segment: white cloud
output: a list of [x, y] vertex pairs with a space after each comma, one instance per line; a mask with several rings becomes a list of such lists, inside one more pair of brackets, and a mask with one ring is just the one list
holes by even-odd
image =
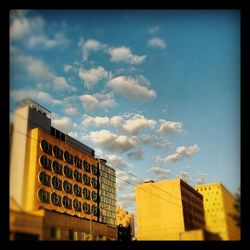
[[79, 134], [75, 131], [71, 131], [67, 134], [70, 136], [76, 139], [77, 139], [78, 135]]
[[56, 76], [54, 79], [54, 84], [56, 85], [54, 85], [57, 90], [61, 90], [76, 91], [76, 88], [68, 84], [65, 78], [60, 76]]
[[79, 70], [79, 77], [84, 81], [84, 85], [89, 89], [97, 84], [97, 82], [98, 82], [103, 79], [107, 79], [110, 75], [103, 67], [98, 67], [90, 70], [80, 69]]
[[28, 41], [28, 45], [32, 48], [36, 47], [48, 49], [60, 46], [66, 45], [70, 42], [69, 41], [65, 36], [63, 33], [57, 33], [53, 38], [49, 38], [45, 35], [44, 34], [36, 35], [31, 36]]
[[101, 116], [92, 117], [88, 115], [84, 114], [86, 115], [83, 116], [82, 125], [86, 127], [93, 125], [98, 126], [96, 127], [102, 126], [106, 126], [110, 124], [110, 119], [107, 117], [99, 117]]
[[117, 183], [117, 191], [120, 195], [117, 197], [119, 201], [119, 197], [121, 197], [121, 192], [125, 190], [124, 189], [131, 185], [136, 185], [143, 182], [139, 179], [138, 178], [127, 173], [119, 170], [116, 171]]
[[163, 39], [157, 38], [151, 38], [148, 42], [148, 46], [155, 48], [158, 48], [163, 49], [167, 46], [166, 45]]
[[122, 123], [123, 125], [124, 119], [120, 116], [112, 116], [114, 117], [110, 118], [110, 121], [111, 125], [112, 125], [119, 130], [122, 128]]
[[139, 64], [143, 62], [146, 58], [146, 56], [141, 56], [133, 55], [130, 49], [126, 47], [118, 47], [116, 48], [112, 48], [108, 49], [108, 53], [111, 55], [111, 61], [116, 62], [124, 62], [130, 64]]
[[62, 103], [62, 102], [63, 101], [52, 98], [50, 94], [45, 92], [33, 89], [21, 89], [17, 90], [14, 90], [10, 92], [10, 96], [17, 102], [19, 102], [25, 99], [30, 98], [36, 100], [34, 101], [42, 102], [47, 104], [58, 105]]
[[201, 172], [200, 171], [199, 176], [195, 181], [196, 185], [200, 185], [205, 183], [205, 180], [208, 174]]
[[179, 122], [165, 121], [167, 120], [161, 119], [159, 121], [160, 128], [158, 130], [159, 133], [164, 133], [171, 132], [175, 133], [178, 132], [182, 132], [182, 124]]
[[122, 168], [127, 168], [128, 166], [123, 158], [114, 154], [110, 155], [108, 155], [107, 160], [108, 163], [112, 166]]
[[[72, 129], [73, 125], [72, 121], [67, 117], [63, 116], [65, 117], [61, 117], [52, 119], [51, 124], [52, 122], [52, 126], [54, 126], [60, 130], [64, 131], [66, 133], [70, 132], [71, 128]], [[73, 134], [72, 130], [71, 132], [71, 134]]]
[[160, 141], [158, 140], [155, 142], [155, 146], [159, 148], [170, 148], [172, 145], [172, 143], [167, 140]]
[[68, 73], [73, 67], [72, 65], [64, 65], [64, 71]]
[[148, 89], [144, 81], [141, 81], [141, 78], [129, 77], [124, 76], [121, 76], [114, 78], [107, 83], [107, 86], [113, 90], [113, 91], [126, 97], [130, 99], [137, 99], [145, 101], [153, 98], [156, 97], [156, 92], [153, 90]]
[[154, 174], [158, 174], [157, 175], [156, 179], [159, 180], [168, 179], [170, 178], [171, 170], [169, 169], [163, 169], [159, 167], [153, 167], [148, 170], [154, 173]]
[[128, 157], [131, 159], [136, 160], [142, 160], [144, 157], [144, 152], [140, 150], [134, 150], [136, 151], [132, 151], [128, 153]]
[[189, 147], [181, 146], [176, 149], [176, 153], [181, 154], [179, 155], [184, 155], [189, 157], [198, 152], [199, 152], [200, 149], [196, 143], [195, 145], [193, 145]]
[[86, 94], [81, 96], [79, 96], [79, 98], [83, 105], [87, 112], [88, 111], [93, 111], [99, 108], [102, 109], [107, 110], [116, 106], [117, 104], [114, 98], [112, 93], [95, 93], [97, 94], [90, 95]]
[[110, 151], [116, 151], [125, 152], [135, 147], [136, 146], [136, 142], [134, 138], [132, 137], [130, 137], [130, 138], [124, 135], [118, 135], [111, 132], [107, 130], [101, 130], [99, 131], [94, 131], [90, 133], [89, 138], [91, 141], [102, 146], [104, 148]]
[[147, 119], [142, 115], [136, 114], [130, 119], [126, 120], [123, 126], [123, 127], [125, 130], [131, 132], [129, 133], [137, 134], [141, 129], [145, 128], [154, 129], [154, 128], [156, 125], [156, 121], [148, 119]]
[[191, 180], [192, 179], [188, 172], [188, 171], [181, 170], [179, 173], [179, 174], [176, 175], [176, 177], [180, 178], [187, 183], [189, 183]]
[[69, 107], [66, 107], [64, 111], [69, 115], [72, 115], [73, 116], [78, 114], [78, 112], [77, 108], [72, 106], [67, 106]]
[[92, 51], [96, 51], [102, 48], [104, 46], [98, 41], [93, 39], [89, 39], [85, 41], [83, 40], [81, 40], [78, 45], [82, 47], [83, 59], [83, 60], [87, 60], [90, 52]]
[[196, 153], [199, 152], [200, 148], [196, 144], [189, 147], [181, 146], [176, 149], [176, 153], [166, 156], [167, 157], [156, 156], [156, 161], [159, 162], [157, 161], [168, 163], [177, 161], [183, 158], [184, 157], [190, 157]]
[[88, 111], [92, 111], [98, 108], [99, 106], [99, 102], [97, 98], [91, 95], [85, 94], [86, 95], [79, 96], [79, 98], [83, 105], [87, 112]]
[[151, 27], [149, 30], [149, 33], [153, 34], [159, 31], [160, 30], [159, 26], [153, 26], [155, 27]]

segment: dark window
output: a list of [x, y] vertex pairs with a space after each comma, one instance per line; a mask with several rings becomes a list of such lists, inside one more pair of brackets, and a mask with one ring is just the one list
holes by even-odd
[[86, 161], [84, 161], [83, 164], [84, 169], [86, 172], [90, 172], [90, 164]]
[[62, 165], [60, 165], [57, 161], [53, 161], [52, 166], [53, 171], [58, 174], [62, 174]]
[[40, 201], [45, 202], [46, 202], [48, 197], [48, 193], [43, 189], [40, 189], [38, 192], [38, 197]]
[[67, 151], [65, 151], [63, 157], [64, 155], [64, 160], [69, 164], [73, 164], [73, 155], [72, 155]]
[[48, 185], [49, 181], [49, 176], [44, 172], [40, 172], [39, 177], [39, 181], [44, 185]]
[[53, 153], [56, 158], [63, 160], [63, 152], [58, 146], [54, 146], [53, 149]]
[[40, 163], [42, 166], [43, 167], [46, 169], [51, 170], [51, 160], [50, 160], [44, 155], [43, 154], [40, 158]]
[[53, 239], [56, 239], [56, 228], [55, 227], [51, 227], [50, 229], [49, 227], [49, 237]]
[[64, 141], [65, 141], [65, 134], [63, 133], [61, 133], [61, 140]]
[[90, 199], [90, 191], [86, 188], [84, 188], [83, 191], [83, 197], [86, 199]]
[[80, 173], [76, 170], [74, 170], [74, 174], [73, 175], [75, 180], [79, 182], [82, 182], [82, 174]]
[[70, 240], [74, 240], [74, 231], [73, 230], [69, 230], [68, 239]]
[[96, 202], [97, 202], [97, 197], [98, 199], [97, 193], [94, 191], [92, 191], [92, 200]]
[[53, 176], [51, 182], [52, 182], [52, 186], [56, 189], [61, 189], [61, 187], [62, 183], [60, 179], [59, 179], [55, 176]]
[[64, 169], [63, 171], [65, 176], [72, 179], [72, 170], [66, 165], [65, 164]]
[[82, 191], [80, 187], [76, 184], [74, 184], [74, 187], [73, 187], [75, 195], [79, 196], [80, 198], [81, 196], [81, 191]]
[[90, 205], [85, 202], [83, 204], [83, 211], [88, 214], [90, 213]]
[[58, 130], [56, 130], [56, 138], [59, 139], [60, 139], [60, 131]]
[[74, 199], [73, 203], [73, 207], [75, 211], [77, 211], [81, 212], [81, 204], [78, 200]]
[[66, 196], [64, 196], [62, 200], [62, 203], [65, 208], [70, 209], [71, 209], [72, 203], [71, 199], [70, 199]]
[[51, 194], [51, 201], [54, 205], [59, 206], [60, 206], [60, 196], [54, 192]]
[[94, 205], [92, 205], [91, 209], [91, 213], [95, 216], [97, 216], [98, 211], [96, 206]]
[[53, 127], [51, 127], [51, 135], [54, 136], [55, 136], [55, 128]]
[[97, 179], [96, 178], [92, 178], [92, 182], [91, 180], [92, 184], [92, 186], [95, 188], [97, 188]]
[[66, 191], [68, 193], [72, 193], [72, 186], [66, 179], [63, 183], [63, 187], [64, 191]]
[[41, 143], [41, 147], [43, 151], [44, 152], [48, 154], [52, 155], [52, 145], [47, 142], [46, 140], [42, 140]]
[[97, 167], [94, 165], [92, 165], [92, 173], [95, 175], [97, 175]]
[[90, 185], [90, 177], [85, 174], [83, 176], [83, 181], [86, 185]]

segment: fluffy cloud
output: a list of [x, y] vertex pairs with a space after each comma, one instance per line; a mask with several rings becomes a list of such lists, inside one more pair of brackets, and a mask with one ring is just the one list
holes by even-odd
[[70, 72], [68, 71], [72, 70], [73, 66], [71, 65], [64, 65], [64, 71], [66, 72]]
[[79, 98], [83, 105], [86, 111], [93, 111], [99, 108], [106, 110], [107, 110], [116, 106], [117, 104], [114, 98], [112, 93], [95, 93], [97, 94], [90, 95], [86, 94], [81, 96], [79, 96]]
[[65, 112], [69, 115], [73, 116], [78, 114], [78, 112], [77, 108], [72, 106], [69, 106], [65, 108]]
[[79, 96], [79, 98], [83, 105], [87, 112], [88, 111], [92, 111], [98, 108], [99, 106], [99, 102], [97, 98], [91, 95], [85, 94], [86, 95]]
[[70, 136], [76, 139], [77, 139], [78, 135], [79, 134], [75, 131], [71, 131], [67, 134]]
[[180, 155], [184, 155], [189, 157], [198, 152], [199, 152], [200, 149], [196, 143], [195, 145], [193, 145], [189, 147], [181, 146], [176, 149], [176, 153]]
[[159, 167], [153, 167], [148, 170], [155, 174], [157, 174], [157, 175], [156, 179], [159, 180], [168, 179], [170, 177], [171, 171], [170, 169], [163, 169]]
[[189, 183], [191, 180], [192, 179], [189, 173], [188, 172], [188, 171], [181, 170], [176, 176], [176, 177], [180, 178], [187, 183]]
[[62, 102], [63, 101], [52, 98], [50, 94], [43, 91], [36, 90], [32, 89], [21, 89], [19, 90], [14, 90], [10, 92], [10, 96], [16, 101], [14, 102], [19, 102], [25, 99], [30, 98], [36, 101], [48, 104], [57, 105], [61, 104]]
[[87, 60], [90, 52], [96, 51], [102, 48], [104, 46], [98, 41], [93, 39], [89, 39], [85, 41], [83, 40], [81, 40], [78, 44], [82, 49], [83, 60]]
[[200, 185], [205, 183], [205, 180], [208, 174], [201, 172], [200, 171], [199, 176], [195, 181], [196, 185]]
[[79, 70], [79, 75], [80, 79], [84, 80], [84, 85], [89, 89], [97, 84], [97, 82], [103, 79], [105, 79], [109, 77], [111, 75], [102, 67], [98, 67], [90, 70], [80, 69]]
[[92, 125], [99, 126], [97, 127], [101, 126], [105, 126], [110, 124], [110, 119], [107, 117], [102, 117], [96, 116], [98, 117], [92, 117], [88, 115], [85, 114], [83, 117], [82, 124], [83, 126], [87, 127]]
[[173, 132], [174, 133], [178, 132], [182, 132], [182, 124], [179, 122], [165, 121], [167, 120], [161, 119], [159, 121], [160, 128], [159, 126], [158, 132], [161, 133]]
[[112, 154], [113, 155], [108, 155], [107, 160], [110, 165], [113, 166], [121, 168], [127, 168], [128, 166], [124, 160], [123, 161], [122, 157]]
[[124, 62], [130, 64], [139, 64], [143, 62], [146, 58], [146, 56], [141, 56], [133, 55], [130, 49], [126, 47], [118, 47], [116, 48], [112, 48], [108, 49], [108, 52], [111, 56], [111, 61], [116, 62]]
[[181, 146], [176, 149], [176, 153], [166, 156], [167, 157], [156, 156], [156, 161], [165, 162], [165, 163], [174, 162], [179, 160], [183, 158], [184, 157], [190, 157], [196, 153], [199, 152], [200, 148], [196, 144], [189, 147]]
[[113, 90], [113, 91], [126, 97], [130, 99], [136, 99], [145, 101], [153, 98], [156, 97], [156, 93], [154, 90], [150, 90], [146, 85], [145, 87], [145, 82], [140, 79], [142, 78], [138, 78], [127, 76], [129, 77], [124, 76], [121, 76], [114, 78], [107, 83], [107, 86]]
[[148, 42], [148, 46], [155, 48], [158, 48], [163, 49], [167, 46], [166, 45], [163, 39], [157, 38], [151, 38]]
[[[56, 118], [52, 119], [52, 126], [54, 126], [60, 130], [64, 131], [66, 133], [70, 132], [71, 128], [72, 130], [73, 125], [72, 121], [67, 117], [58, 117], [60, 118]], [[71, 131], [71, 135], [72, 135], [75, 133]]]
[[155, 144], [156, 147], [159, 148], [170, 148], [172, 145], [172, 143], [167, 140], [160, 141], [156, 139]]
[[136, 144], [135, 138], [131, 137], [130, 138], [124, 135], [118, 135], [107, 130], [101, 130], [99, 131], [94, 131], [90, 133], [89, 138], [91, 141], [102, 146], [106, 149], [110, 151], [116, 151], [125, 152], [133, 148], [135, 148]]
[[141, 129], [145, 128], [154, 129], [154, 128], [156, 125], [156, 121], [148, 119], [147, 119], [142, 115], [136, 114], [130, 119], [126, 120], [123, 126], [123, 127], [125, 130], [131, 132], [129, 133], [137, 134]]
[[54, 80], [54, 84], [56, 85], [54, 85], [57, 90], [61, 90], [76, 91], [76, 88], [68, 84], [65, 78], [60, 76], [55, 76]]
[[[117, 181], [117, 189], [118, 193], [122, 192], [126, 188], [128, 187], [128, 184], [132, 185], [136, 185], [142, 183], [142, 182], [143, 181], [138, 178], [125, 172], [123, 172], [119, 170], [118, 169], [116, 173]], [[119, 199], [120, 195], [119, 195], [118, 199]]]

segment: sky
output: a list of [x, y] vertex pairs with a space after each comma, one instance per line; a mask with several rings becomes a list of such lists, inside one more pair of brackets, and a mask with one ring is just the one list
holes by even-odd
[[205, 183], [221, 182], [230, 192], [235, 193], [240, 186], [240, 12], [236, 10], [11, 10], [10, 15], [10, 110], [12, 114], [21, 100], [31, 98], [52, 112], [52, 125], [94, 149], [97, 156], [104, 158], [116, 169], [117, 179], [117, 202], [127, 210], [135, 213], [135, 197], [134, 186], [146, 179], [159, 180], [181, 178], [192, 186]]

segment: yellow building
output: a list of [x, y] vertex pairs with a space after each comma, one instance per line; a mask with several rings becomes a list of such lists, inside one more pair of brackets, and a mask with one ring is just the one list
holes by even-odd
[[180, 240], [184, 237], [193, 240], [200, 240], [200, 234], [189, 234], [189, 236], [185, 236], [185, 232], [187, 231], [199, 229], [204, 229], [205, 225], [204, 219], [203, 198], [196, 190], [182, 180], [180, 179], [174, 179], [170, 180], [165, 180], [156, 182], [150, 181], [136, 186], [136, 212], [138, 232], [138, 240]]
[[134, 216], [132, 213], [128, 213], [130, 212], [124, 210], [121, 206], [117, 206], [116, 209], [116, 224], [117, 226], [122, 225], [123, 227], [127, 227], [129, 224], [131, 228], [131, 237], [133, 241], [135, 238], [134, 218]]
[[236, 201], [234, 196], [220, 183], [214, 183], [210, 184], [199, 185], [194, 188], [203, 195], [205, 215], [205, 219], [206, 229], [214, 233], [218, 233], [223, 240], [240, 240], [240, 228], [236, 224], [234, 220], [231, 215], [238, 214], [234, 207]]
[[[47, 221], [48, 216], [53, 217], [55, 221], [63, 220], [68, 222], [60, 227], [54, 229], [58, 231], [62, 229], [68, 232], [75, 232], [74, 237], [68, 237], [68, 239], [79, 239], [76, 233], [88, 233], [92, 236], [101, 231], [110, 239], [116, 239], [115, 212], [115, 202], [116, 198], [115, 191], [115, 171], [109, 167], [107, 173], [107, 168], [102, 164], [100, 159], [95, 158], [95, 151], [87, 146], [51, 126], [50, 112], [33, 101], [30, 100], [22, 105], [15, 113], [11, 139], [10, 185], [10, 198], [26, 213], [32, 214], [37, 211], [44, 216], [43, 221]], [[104, 173], [106, 179], [110, 179], [109, 188], [112, 193], [112, 204], [105, 200], [100, 201], [103, 189], [100, 182], [102, 182]], [[104, 210], [110, 212], [113, 219], [104, 221], [99, 219]], [[106, 189], [106, 197], [110, 191]], [[67, 225], [72, 226], [66, 230]], [[104, 205], [100, 208], [100, 202]], [[99, 227], [102, 228], [107, 227], [99, 231]], [[44, 240], [48, 236], [42, 236]]]

